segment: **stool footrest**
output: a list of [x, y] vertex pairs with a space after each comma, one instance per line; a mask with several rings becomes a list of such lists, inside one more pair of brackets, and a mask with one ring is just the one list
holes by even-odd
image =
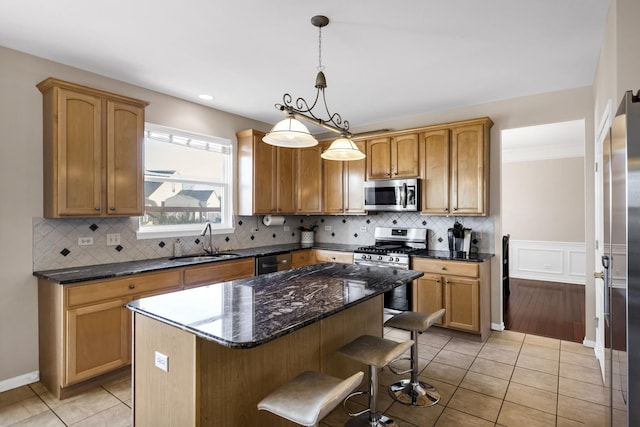
[[440, 393], [431, 385], [420, 381], [416, 383], [412, 383], [410, 379], [403, 379], [389, 386], [389, 392], [392, 398], [398, 402], [407, 405], [418, 407], [427, 407], [432, 406], [438, 403], [440, 399]]
[[409, 373], [413, 372], [410, 366], [409, 369], [404, 370], [400, 370], [396, 368], [393, 364], [400, 361], [411, 361], [411, 357], [402, 357], [404, 358], [399, 358], [391, 361], [387, 366], [391, 372], [395, 374], [396, 375], [403, 375]]
[[346, 413], [351, 417], [356, 417], [363, 414], [370, 412], [370, 408], [365, 408], [364, 410], [357, 412], [353, 412], [355, 413], [349, 412], [349, 411], [346, 406], [348, 401], [353, 397], [366, 394], [367, 395], [369, 395], [369, 393], [365, 391], [358, 391], [350, 394], [344, 399], [343, 403], [343, 407]]

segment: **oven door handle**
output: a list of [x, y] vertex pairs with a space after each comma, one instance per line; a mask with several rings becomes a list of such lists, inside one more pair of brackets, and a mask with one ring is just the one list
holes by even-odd
[[395, 265], [383, 264], [372, 262], [365, 262], [357, 261], [359, 262], [354, 262], [355, 265], [363, 266], [380, 267], [393, 268], [401, 270], [408, 270], [410, 266], [406, 265]]

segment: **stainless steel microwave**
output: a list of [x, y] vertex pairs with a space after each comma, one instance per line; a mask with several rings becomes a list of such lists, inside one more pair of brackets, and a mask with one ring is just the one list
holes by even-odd
[[364, 209], [368, 211], [418, 211], [419, 179], [393, 179], [391, 180], [383, 180], [365, 181], [364, 186]]

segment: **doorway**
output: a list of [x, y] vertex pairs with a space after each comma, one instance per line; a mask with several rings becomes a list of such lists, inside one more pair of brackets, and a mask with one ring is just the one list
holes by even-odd
[[[585, 237], [585, 119], [503, 130], [501, 135], [502, 147], [501, 191], [502, 195], [502, 233], [509, 236], [509, 281], [511, 293], [503, 293], [505, 328], [530, 333], [566, 340], [567, 334], [556, 334], [552, 331], [567, 331], [567, 325], [554, 323], [572, 322], [573, 341], [581, 342], [584, 337], [584, 316], [585, 310], [584, 295], [586, 260]], [[571, 320], [559, 318], [552, 310], [522, 310], [535, 289], [543, 306], [545, 300], [573, 308], [578, 300], [581, 307], [573, 312]], [[575, 329], [581, 327], [582, 338], [575, 339]], [[582, 317], [575, 326], [575, 316]], [[526, 329], [524, 325], [530, 325], [532, 329]], [[516, 289], [520, 294], [514, 295]]]

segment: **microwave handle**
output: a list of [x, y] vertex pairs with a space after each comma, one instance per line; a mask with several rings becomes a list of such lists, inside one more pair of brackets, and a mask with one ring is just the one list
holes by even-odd
[[405, 183], [403, 183], [403, 196], [401, 197], [402, 203], [402, 207], [405, 208], [407, 207], [407, 192], [408, 194], [407, 184]]

